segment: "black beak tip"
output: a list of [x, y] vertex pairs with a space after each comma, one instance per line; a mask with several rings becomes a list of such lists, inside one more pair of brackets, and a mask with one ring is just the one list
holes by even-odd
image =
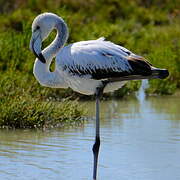
[[42, 54], [41, 52], [38, 56], [38, 58], [41, 62], [45, 64], [46, 62], [46, 61], [43, 55]]

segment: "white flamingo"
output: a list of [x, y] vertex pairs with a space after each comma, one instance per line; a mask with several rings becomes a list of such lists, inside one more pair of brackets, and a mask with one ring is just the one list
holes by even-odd
[[[83, 41], [74, 43], [64, 47], [64, 45], [68, 38], [68, 27], [62, 18], [52, 13], [44, 13], [37, 16], [34, 20], [32, 26], [32, 38], [30, 44], [30, 48], [37, 58], [36, 59], [33, 72], [36, 78], [41, 85], [54, 88], [72, 88], [73, 90], [83, 94], [96, 96], [96, 131], [95, 142], [93, 146], [94, 161], [93, 172], [93, 179], [96, 180], [98, 156], [100, 144], [100, 134], [99, 130], [100, 126], [99, 121], [99, 100], [102, 93], [116, 90], [124, 85], [127, 80], [145, 79], [158, 78], [162, 79], [167, 77], [169, 73], [164, 69], [159, 69], [154, 67], [142, 57], [135, 54], [123, 47], [107, 41], [103, 38], [100, 38], [96, 40]], [[57, 34], [55, 39], [48, 47], [43, 50], [41, 48], [42, 41], [47, 38], [49, 34], [53, 29], [57, 30]], [[49, 67], [54, 57], [56, 57], [56, 63], [54, 72], [50, 72]]]

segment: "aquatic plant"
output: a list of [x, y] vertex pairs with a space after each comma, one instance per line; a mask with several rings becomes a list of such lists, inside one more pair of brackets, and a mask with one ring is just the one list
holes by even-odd
[[57, 103], [53, 102], [43, 102], [38, 99], [27, 96], [21, 95], [23, 96], [15, 96], [13, 99], [9, 97], [5, 99], [1, 98], [0, 99], [0, 127], [3, 128], [43, 128], [62, 127], [78, 125], [82, 123], [84, 119], [82, 118], [85, 114], [85, 112], [82, 107], [78, 106], [78, 104], [76, 101], [72, 101], [66, 100], [62, 102]]
[[34, 80], [28, 79], [28, 75], [23, 76], [19, 73], [15, 74], [11, 73], [9, 75], [5, 74], [0, 76], [0, 125], [1, 128], [43, 128], [58, 127], [62, 127], [76, 125], [81, 124], [84, 120], [85, 115], [85, 111], [82, 107], [78, 105], [77, 101], [71, 101], [67, 99], [62, 99], [58, 101], [54, 101], [51, 97], [47, 98], [47, 94], [46, 89], [41, 88]]

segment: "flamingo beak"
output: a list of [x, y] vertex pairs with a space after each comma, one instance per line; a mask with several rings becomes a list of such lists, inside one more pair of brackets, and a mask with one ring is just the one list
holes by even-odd
[[41, 48], [42, 42], [40, 34], [40, 32], [34, 32], [31, 39], [30, 44], [30, 49], [38, 59], [39, 60], [43, 63], [46, 63], [46, 61], [43, 55], [42, 56]]

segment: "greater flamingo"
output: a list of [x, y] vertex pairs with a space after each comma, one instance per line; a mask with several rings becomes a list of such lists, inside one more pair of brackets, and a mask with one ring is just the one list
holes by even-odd
[[[93, 172], [93, 180], [96, 180], [99, 149], [100, 145], [100, 137], [99, 106], [100, 97], [103, 92], [108, 92], [113, 91], [123, 86], [127, 80], [132, 80], [147, 79], [158, 78], [162, 79], [166, 78], [169, 74], [168, 70], [153, 67], [146, 59], [141, 56], [135, 54], [123, 47], [115, 44], [102, 38], [96, 40], [82, 41], [71, 44], [67, 46], [64, 46], [68, 38], [68, 27], [62, 18], [52, 13], [44, 13], [37, 16], [34, 20], [32, 26], [32, 38], [30, 44], [30, 48], [37, 58], [36, 58], [33, 71], [34, 75], [41, 85], [54, 88], [72, 88], [73, 90], [86, 95], [95, 95], [96, 99], [96, 119], [95, 142], [93, 146], [94, 161]], [[43, 50], [41, 48], [42, 43], [54, 28], [57, 32], [56, 38], [48, 47]], [[49, 67], [54, 57], [56, 57], [55, 61], [56, 63], [54, 72], [50, 72]]]

